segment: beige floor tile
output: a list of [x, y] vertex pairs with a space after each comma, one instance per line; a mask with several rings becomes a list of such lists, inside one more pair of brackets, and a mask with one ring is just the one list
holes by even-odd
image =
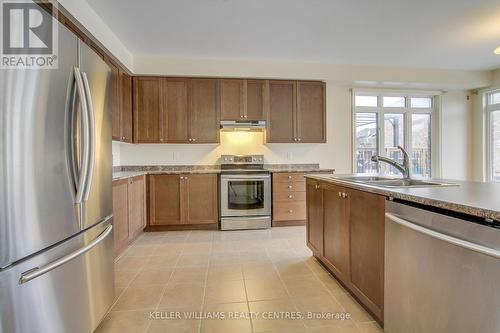
[[258, 279], [275, 278], [279, 277], [278, 273], [274, 265], [270, 263], [242, 263], [243, 270], [243, 274], [245, 279]]
[[183, 243], [165, 243], [167, 244], [162, 244], [156, 247], [152, 254], [153, 255], [163, 256], [164, 255], [178, 255], [182, 252], [183, 248]]
[[208, 276], [207, 280], [209, 283], [213, 281], [220, 281], [243, 280], [243, 273], [241, 265], [227, 265], [223, 266], [210, 266], [208, 270]]
[[117, 288], [115, 285], [114, 297], [114, 301], [116, 301], [121, 295], [125, 289], [126, 288]]
[[344, 321], [339, 321], [331, 322], [324, 326], [310, 327], [307, 328], [307, 333], [361, 333], [357, 327], [356, 327], [355, 323], [349, 320]]
[[207, 254], [211, 252], [212, 247], [212, 243], [203, 241], [204, 242], [189, 242], [184, 244], [183, 250], [183, 254]]
[[367, 322], [363, 323], [358, 323], [357, 326], [361, 333], [382, 333], [384, 332], [382, 328], [375, 322]]
[[231, 265], [240, 264], [240, 256], [238, 252], [231, 252], [227, 253], [213, 253], [210, 258], [210, 265], [213, 266], [218, 266]]
[[139, 272], [139, 270], [115, 270], [115, 287], [120, 288], [126, 288], [131, 282]]
[[145, 268], [151, 270], [162, 270], [168, 268], [172, 268], [176, 266], [178, 259], [180, 255], [176, 254], [169, 254], [165, 255], [155, 255], [148, 257], [148, 258], [145, 264]]
[[176, 267], [174, 270], [170, 279], [170, 283], [174, 284], [177, 283], [205, 283], [207, 275], [208, 268], [204, 267]]
[[143, 257], [152, 255], [154, 251], [158, 248], [158, 245], [152, 244], [146, 244], [142, 245], [135, 245], [131, 246], [126, 250], [125, 255], [127, 257]]
[[165, 268], [161, 270], [152, 270], [148, 267], [144, 267], [137, 275], [130, 284], [130, 287], [140, 286], [157, 285], [166, 285], [170, 278], [173, 272], [173, 268]]
[[334, 296], [340, 304], [344, 307], [346, 311], [350, 313], [352, 318], [354, 322], [358, 323], [367, 322], [371, 322], [375, 320], [348, 294], [336, 294]]
[[138, 333], [145, 332], [148, 325], [149, 312], [141, 311], [124, 311], [122, 312], [110, 312], [103, 320], [99, 326], [94, 333]]
[[138, 271], [144, 266], [145, 262], [144, 258], [140, 257], [121, 257], [115, 264], [115, 270], [119, 270]]
[[212, 281], [207, 284], [205, 296], [205, 304], [226, 303], [247, 302], [245, 288], [243, 280], [235, 280], [233, 281]]
[[[305, 319], [304, 322], [306, 327], [325, 326], [332, 322], [343, 320], [345, 320], [347, 315], [344, 310], [344, 308], [328, 293], [322, 296], [292, 298], [292, 299], [298, 310], [301, 311]], [[324, 315], [328, 317], [323, 317]]]
[[329, 274], [316, 274], [316, 276], [332, 294], [347, 293], [347, 292], [333, 276]]
[[280, 299], [288, 297], [287, 292], [283, 284], [280, 279], [276, 278], [272, 278], [266, 279], [245, 280], [245, 286], [246, 288], [248, 301], [256, 301], [265, 300]]
[[252, 330], [248, 312], [248, 305], [245, 301], [240, 303], [218, 304], [207, 305], [203, 309], [204, 312], [217, 313], [223, 314], [224, 318], [222, 319], [204, 319], [201, 323], [201, 333], [218, 333], [222, 332], [241, 333], [251, 333]]
[[151, 320], [148, 328], [147, 333], [170, 333], [168, 332], [177, 333], [198, 333], [201, 321], [199, 320], [171, 319], [166, 320]]
[[253, 318], [252, 321], [254, 332], [265, 332], [270, 331], [283, 332], [287, 332], [295, 330], [303, 330], [304, 326], [303, 322], [297, 314], [297, 310], [293, 303], [290, 299], [283, 299], [279, 300], [269, 300], [265, 301], [249, 302], [250, 311], [259, 313], [258, 318]]
[[130, 287], [125, 290], [116, 303], [112, 309], [112, 311], [135, 310], [151, 310], [155, 309], [157, 305], [160, 300], [163, 290], [164, 286], [145, 286], [143, 287]]
[[275, 261], [275, 265], [279, 273], [283, 277], [288, 277], [308, 275], [312, 276], [313, 274], [312, 270], [308, 266], [304, 261], [296, 259], [292, 259], [290, 260], [284, 260], [276, 262]]
[[185, 309], [190, 309], [193, 311], [199, 311], [201, 308], [205, 291], [204, 283], [169, 283], [165, 289], [157, 309], [176, 309], [180, 308]]
[[329, 294], [328, 291], [318, 279], [314, 276], [305, 275], [305, 276], [282, 277], [285, 286], [287, 290], [291, 297], [305, 297], [322, 296], [326, 294]]
[[179, 259], [177, 263], [177, 267], [208, 267], [209, 263], [209, 254], [184, 254], [184, 253], [179, 256]]

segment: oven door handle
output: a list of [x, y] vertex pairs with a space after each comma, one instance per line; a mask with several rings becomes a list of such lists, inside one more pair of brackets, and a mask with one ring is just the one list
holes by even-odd
[[266, 175], [221, 175], [221, 180], [255, 180], [253, 179], [259, 180], [263, 180], [270, 179], [270, 175], [268, 174]]

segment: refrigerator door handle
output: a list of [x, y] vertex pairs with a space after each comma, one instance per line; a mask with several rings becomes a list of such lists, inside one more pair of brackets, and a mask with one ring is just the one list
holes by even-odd
[[19, 280], [19, 284], [23, 284], [28, 282], [55, 269], [80, 256], [84, 254], [89, 251], [96, 246], [102, 241], [111, 233], [113, 226], [110, 224], [102, 233], [91, 242], [85, 246], [63, 257], [49, 263], [41, 267], [37, 267], [22, 273]]
[[89, 125], [88, 131], [89, 135], [89, 151], [88, 168], [85, 183], [85, 189], [83, 197], [84, 202], [88, 200], [90, 193], [95, 165], [95, 147], [96, 143], [95, 134], [95, 118], [92, 98], [88, 81], [87, 76], [85, 72], [81, 72], [82, 80], [85, 92], [85, 100], [87, 104], [87, 108]]
[[81, 157], [82, 157], [80, 174], [78, 178], [78, 182], [76, 188], [75, 203], [78, 204], [82, 203], [85, 187], [85, 182], [87, 177], [89, 161], [89, 124], [88, 111], [87, 106], [85, 101], [86, 97], [84, 89], [83, 81], [78, 67], [74, 67], [74, 73], [76, 84], [77, 89], [82, 110], [82, 114], [81, 121], [82, 125], [81, 136], [82, 138], [80, 144], [82, 147]]

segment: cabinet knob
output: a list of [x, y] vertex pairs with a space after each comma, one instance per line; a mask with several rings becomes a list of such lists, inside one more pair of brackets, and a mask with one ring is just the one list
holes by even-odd
[[292, 185], [288, 185], [288, 188], [291, 189], [292, 189], [293, 186]]
[[288, 179], [292, 179], [292, 176], [290, 175], [289, 174]]
[[194, 138], [191, 140], [194, 142], [197, 140]]
[[247, 118], [249, 116], [245, 115], [244, 114], [244, 118]]
[[297, 139], [300, 143], [302, 139], [300, 138]]
[[160, 138], [160, 142], [163, 142], [163, 138]]
[[288, 213], [293, 213], [293, 211], [294, 210], [290, 209], [289, 208]]
[[342, 192], [339, 191], [338, 194], [339, 197], [342, 197]]
[[348, 197], [347, 193], [343, 192], [342, 194], [342, 198], [344, 198], [344, 199]]
[[320, 189], [320, 185], [319, 184], [315, 184], [315, 189]]
[[291, 195], [289, 195], [288, 198], [290, 198], [290, 199], [294, 197]]
[[125, 136], [122, 136], [122, 140], [125, 140]]
[[244, 118], [244, 116], [242, 115], [240, 115], [240, 118]]

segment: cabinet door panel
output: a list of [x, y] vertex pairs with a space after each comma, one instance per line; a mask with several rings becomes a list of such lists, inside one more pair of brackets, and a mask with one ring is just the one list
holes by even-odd
[[214, 79], [191, 79], [191, 103], [190, 118], [191, 127], [190, 136], [194, 143], [219, 143], [219, 118], [220, 114], [219, 109], [219, 97], [218, 80]]
[[381, 309], [383, 305], [384, 260], [384, 219], [385, 197], [361, 191], [352, 190], [348, 192], [349, 197], [350, 211], [349, 221], [350, 225], [351, 277], [352, 284], [372, 302]]
[[307, 229], [306, 227], [307, 244], [314, 253], [316, 255], [322, 256], [323, 252], [323, 192], [320, 185], [316, 182], [312, 181], [307, 181], [307, 190], [306, 194], [307, 208], [306, 214], [307, 218]]
[[138, 234], [140, 234], [145, 226], [145, 176], [131, 178], [128, 185], [128, 195], [129, 217], [129, 242], [136, 238]]
[[119, 68], [113, 64], [109, 63], [108, 64], [111, 70], [112, 86], [112, 91], [111, 95], [112, 101], [111, 106], [112, 104], [112, 139], [115, 140], [120, 141], [122, 136], [121, 131], [121, 114], [120, 109], [121, 99], [120, 95], [121, 89], [120, 84], [121, 86], [120, 73]]
[[267, 142], [272, 143], [279, 143], [294, 142], [295, 134], [294, 116], [296, 108], [296, 88], [295, 81], [269, 81], [268, 87], [269, 93], [269, 101]]
[[121, 105], [120, 109], [121, 121], [121, 134], [122, 136], [121, 141], [132, 143], [132, 137], [133, 133], [132, 120], [133, 115], [132, 108], [132, 80], [131, 76], [123, 72], [121, 74]]
[[150, 175], [150, 225], [176, 225], [182, 223], [181, 209], [180, 176], [178, 175]]
[[134, 84], [133, 88], [134, 92], [134, 140], [138, 143], [158, 143], [162, 137], [162, 129], [160, 107], [160, 78], [134, 78]]
[[243, 118], [244, 114], [245, 103], [244, 99], [245, 91], [245, 80], [235, 79], [223, 79], [220, 81], [221, 101], [221, 120], [240, 120]]
[[184, 143], [188, 142], [189, 136], [189, 79], [164, 79], [161, 84], [162, 92], [162, 102], [164, 117], [164, 141], [171, 143]]
[[121, 253], [128, 245], [129, 233], [129, 226], [128, 217], [129, 213], [128, 206], [128, 179], [113, 181], [112, 189], [113, 209], [113, 216], [114, 248], [115, 256]]
[[297, 135], [300, 141], [304, 143], [322, 143], [326, 142], [326, 125], [325, 86], [323, 82], [311, 82], [299, 81], [297, 84], [297, 125], [298, 133]]
[[265, 80], [246, 80], [246, 115], [248, 120], [265, 120], [264, 109], [264, 94]]
[[185, 194], [186, 200], [186, 219], [185, 223], [190, 224], [203, 224], [218, 223], [218, 210], [217, 187], [217, 175], [213, 174], [191, 174], [184, 176], [184, 181], [186, 184], [184, 188], [186, 192]]
[[332, 185], [323, 185], [324, 229], [324, 258], [335, 268], [337, 276], [347, 283], [350, 279], [350, 261], [349, 240], [350, 236], [349, 225], [349, 221], [347, 217], [348, 200], [339, 195], [345, 192], [345, 188]]

